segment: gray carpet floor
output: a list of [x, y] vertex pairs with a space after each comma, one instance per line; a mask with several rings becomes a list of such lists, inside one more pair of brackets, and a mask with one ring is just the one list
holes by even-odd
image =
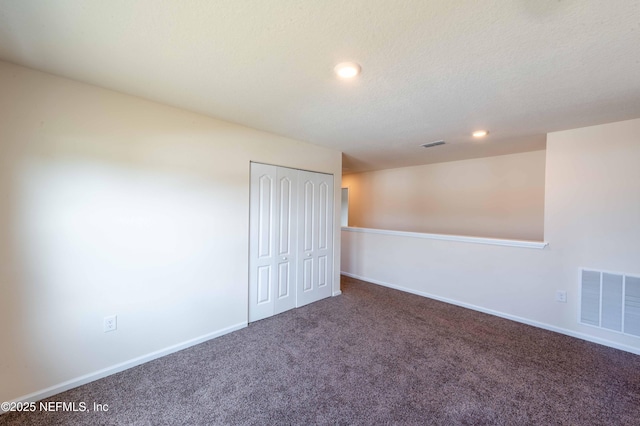
[[311, 424], [554, 425], [640, 425], [640, 360], [639, 356], [436, 301], [343, 277], [342, 296], [328, 299], [257, 322], [247, 328], [49, 398], [50, 401], [105, 403], [110, 407], [107, 413], [11, 413], [0, 416], [0, 423], [37, 425], [98, 424], [139, 425], [174, 424]]

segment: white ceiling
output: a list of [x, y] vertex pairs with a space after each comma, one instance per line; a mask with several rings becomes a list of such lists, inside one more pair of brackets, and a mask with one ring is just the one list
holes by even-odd
[[[353, 172], [544, 149], [546, 132], [640, 117], [640, 1], [636, 0], [314, 0], [68, 0], [62, 1], [0, 0], [0, 57], [4, 60], [343, 151], [345, 167]], [[362, 65], [363, 73], [356, 81], [338, 81], [332, 72], [335, 63], [354, 60]], [[471, 130], [488, 128], [492, 134], [481, 142], [471, 140]], [[417, 145], [445, 138], [447, 145], [425, 150]]]

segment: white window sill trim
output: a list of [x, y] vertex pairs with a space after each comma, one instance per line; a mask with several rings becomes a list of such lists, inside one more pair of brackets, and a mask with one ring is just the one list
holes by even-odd
[[399, 231], [352, 227], [341, 227], [342, 231], [397, 236], [417, 238], [438, 240], [471, 243], [515, 247], [537, 249], [543, 249], [549, 245], [549, 242], [538, 241], [502, 239], [478, 237], [465, 236], [441, 234], [434, 234], [414, 232]]

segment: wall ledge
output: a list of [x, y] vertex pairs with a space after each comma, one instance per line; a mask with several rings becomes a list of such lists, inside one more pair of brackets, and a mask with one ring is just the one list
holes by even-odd
[[459, 235], [437, 234], [389, 230], [353, 227], [341, 227], [342, 231], [396, 236], [416, 238], [439, 240], [469, 243], [493, 245], [515, 247], [537, 249], [545, 249], [550, 243], [543, 241], [518, 240], [463, 236]]

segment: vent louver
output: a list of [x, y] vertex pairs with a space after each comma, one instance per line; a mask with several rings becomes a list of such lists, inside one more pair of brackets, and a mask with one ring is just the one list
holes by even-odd
[[438, 140], [440, 141], [430, 142], [432, 143], [427, 143], [420, 145], [421, 147], [425, 148], [429, 148], [441, 145], [444, 145], [446, 142], [443, 140]]
[[581, 274], [581, 298], [580, 323], [640, 337], [640, 278], [624, 274], [582, 269]]

